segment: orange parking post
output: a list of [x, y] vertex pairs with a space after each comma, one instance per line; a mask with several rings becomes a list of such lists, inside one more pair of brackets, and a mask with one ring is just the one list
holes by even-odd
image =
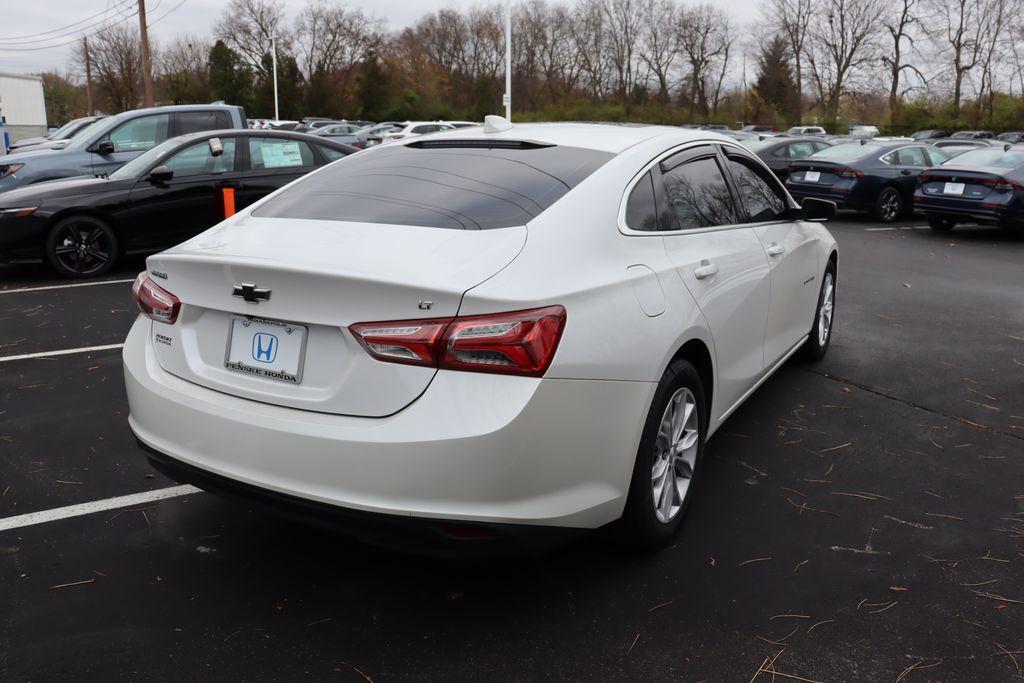
[[222, 191], [223, 195], [224, 217], [227, 218], [232, 216], [236, 212], [235, 207], [235, 192], [234, 188], [223, 188]]

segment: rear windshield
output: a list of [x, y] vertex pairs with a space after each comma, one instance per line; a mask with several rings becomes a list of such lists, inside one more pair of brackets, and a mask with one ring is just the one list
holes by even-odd
[[768, 139], [763, 140], [755, 138], [751, 138], [749, 139], [740, 139], [738, 142], [747, 149], [755, 153], [765, 150], [765, 149], [774, 145], [779, 144], [778, 140]]
[[868, 157], [868, 156], [881, 154], [884, 150], [884, 148], [874, 145], [855, 143], [845, 143], [836, 145], [817, 152], [804, 160], [815, 160], [845, 162], [852, 161]]
[[260, 217], [313, 219], [475, 230], [523, 225], [536, 217], [611, 158], [609, 153], [574, 147], [526, 145], [512, 148], [468, 146], [483, 144], [478, 141], [441, 140], [403, 145], [384, 146], [348, 157], [294, 183], [252, 213]]
[[973, 150], [960, 154], [945, 163], [959, 167], [969, 166], [988, 167], [1007, 169], [1015, 168], [1024, 164], [1024, 150], [1014, 150], [1006, 151], [988, 148]]

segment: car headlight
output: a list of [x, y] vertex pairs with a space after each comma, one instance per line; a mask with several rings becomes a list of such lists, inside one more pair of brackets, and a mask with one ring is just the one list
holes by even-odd
[[9, 217], [25, 217], [30, 215], [36, 211], [38, 207], [35, 206], [31, 207], [0, 208], [0, 218]]
[[26, 165], [23, 163], [15, 163], [11, 164], [5, 164], [7, 165], [0, 164], [0, 178], [4, 178], [15, 173], [24, 167]]

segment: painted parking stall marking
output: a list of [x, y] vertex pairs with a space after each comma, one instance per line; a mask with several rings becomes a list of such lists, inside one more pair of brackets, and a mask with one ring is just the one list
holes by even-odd
[[50, 351], [23, 354], [0, 357], [0, 362], [7, 362], [38, 358], [45, 358], [75, 354], [120, 349], [123, 347], [123, 343], [114, 344]]
[[201, 493], [201, 489], [188, 485], [181, 485], [140, 493], [127, 495], [36, 512], [0, 519], [0, 532], [20, 528], [116, 509]]
[[133, 277], [129, 279], [123, 279], [88, 282], [54, 285], [8, 289], [0, 289], [0, 295], [7, 294], [15, 294], [42, 291], [96, 286], [114, 284], [122, 284], [135, 282]]

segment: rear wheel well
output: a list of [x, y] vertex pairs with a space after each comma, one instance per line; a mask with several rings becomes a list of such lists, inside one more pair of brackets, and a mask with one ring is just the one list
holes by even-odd
[[675, 354], [670, 363], [679, 360], [686, 360], [692, 364], [696, 370], [703, 386], [707, 404], [706, 408], [710, 418], [714, 386], [714, 373], [712, 360], [710, 352], [704, 342], [698, 339], [691, 339], [682, 346]]
[[120, 226], [103, 213], [90, 208], [78, 207], [70, 207], [59, 211], [50, 217], [47, 230], [51, 230], [57, 223], [66, 218], [73, 216], [86, 216], [101, 221], [110, 227], [114, 232], [118, 239], [119, 245], [119, 250], [123, 251], [124, 239]]

